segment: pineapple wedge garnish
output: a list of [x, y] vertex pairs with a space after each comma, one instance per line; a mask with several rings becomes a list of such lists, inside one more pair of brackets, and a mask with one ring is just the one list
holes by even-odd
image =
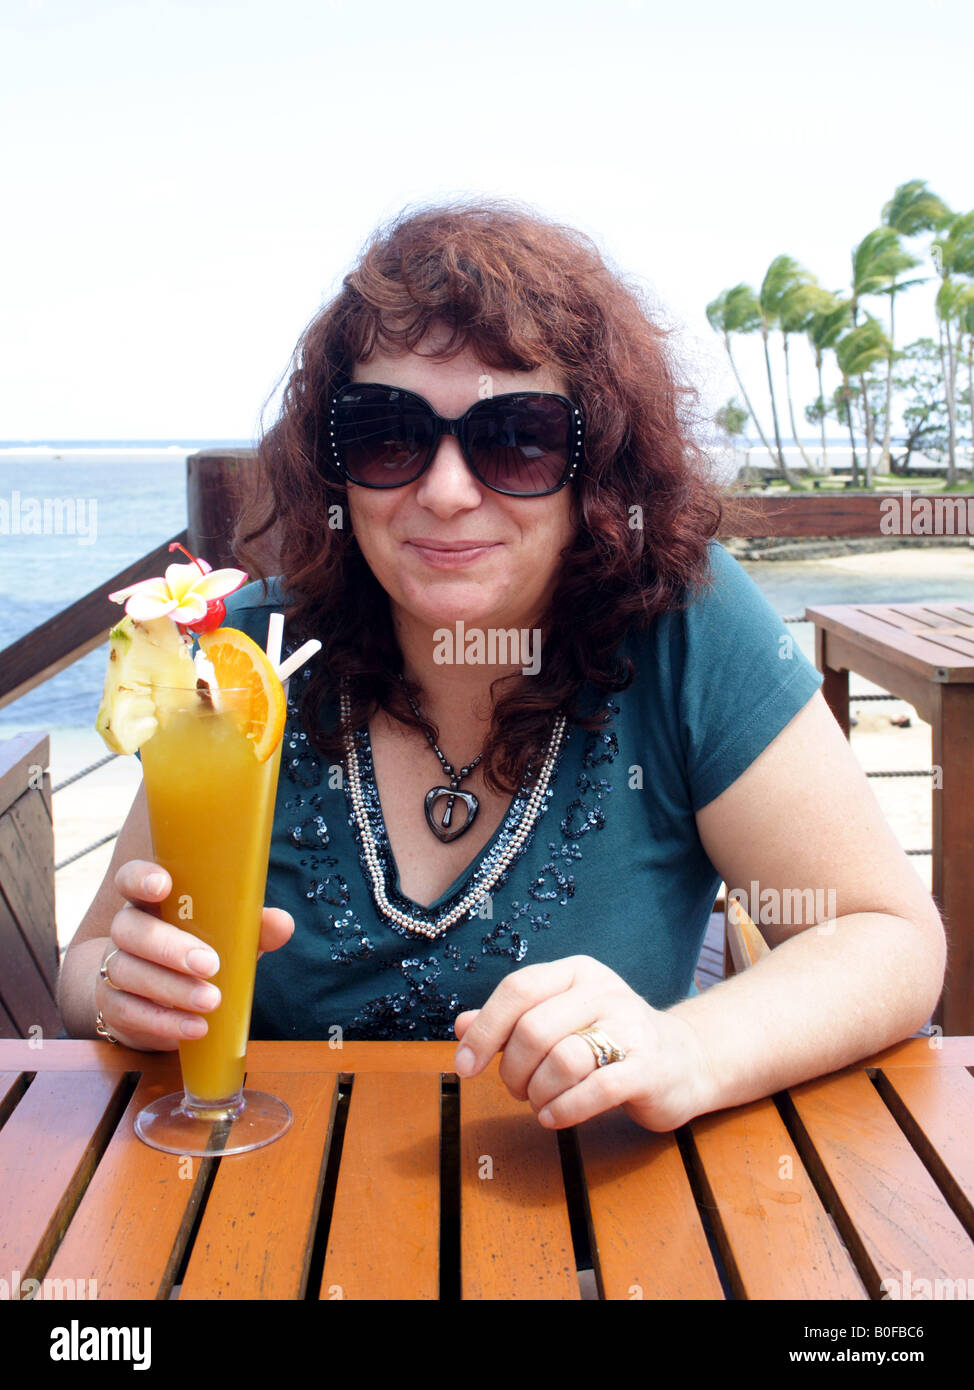
[[112, 752], [128, 754], [136, 751], [157, 731], [158, 723], [153, 687], [195, 687], [197, 676], [192, 656], [192, 640], [181, 633], [175, 622], [167, 616], [146, 620], [126, 616], [110, 631], [110, 648], [103, 696], [96, 720], [96, 728]]

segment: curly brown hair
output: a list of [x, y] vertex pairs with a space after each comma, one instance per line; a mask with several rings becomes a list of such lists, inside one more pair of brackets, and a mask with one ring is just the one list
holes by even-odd
[[[720, 489], [694, 436], [696, 392], [679, 377], [665, 329], [640, 292], [604, 263], [595, 244], [583, 234], [508, 200], [459, 202], [404, 211], [372, 236], [340, 291], [316, 316], [298, 341], [278, 420], [262, 439], [258, 456], [263, 484], [237, 529], [235, 550], [260, 574], [247, 546], [272, 528], [277, 536], [290, 632], [324, 641], [300, 708], [309, 738], [326, 755], [341, 755], [346, 734], [363, 726], [378, 708], [437, 737], [436, 726], [415, 718], [405, 697], [387, 595], [379, 586], [348, 527], [329, 527], [335, 506], [347, 517], [345, 480], [331, 467], [328, 447], [328, 406], [336, 390], [349, 381], [353, 363], [367, 361], [375, 347], [395, 353], [415, 349], [433, 327], [451, 331], [438, 357], [449, 360], [470, 345], [481, 361], [500, 370], [558, 369], [584, 418], [584, 459], [572, 486], [579, 530], [565, 557], [543, 630], [545, 662], [532, 679], [500, 677], [483, 765], [487, 782], [497, 790], [514, 791], [537, 764], [549, 738], [553, 710], [562, 709], [570, 720], [589, 729], [604, 722], [604, 697], [627, 687], [634, 671], [617, 653], [626, 632], [647, 628], [656, 615], [685, 604], [692, 588], [707, 581], [707, 544], [721, 523]], [[322, 728], [322, 698], [335, 695], [341, 681], [351, 700], [349, 727]], [[500, 681], [518, 680], [515, 687], [498, 693]]]

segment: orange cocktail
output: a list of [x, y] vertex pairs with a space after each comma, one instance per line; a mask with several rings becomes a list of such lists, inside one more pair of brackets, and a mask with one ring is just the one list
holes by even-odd
[[[221, 991], [221, 1003], [208, 1016], [205, 1038], [179, 1044], [185, 1092], [154, 1101], [136, 1116], [135, 1130], [146, 1143], [169, 1152], [191, 1155], [246, 1152], [279, 1137], [292, 1122], [289, 1108], [271, 1095], [242, 1090], [274, 809], [286, 711], [285, 680], [321, 643], [312, 640], [281, 664], [283, 613], [270, 614], [266, 652], [242, 631], [222, 626], [227, 611], [222, 600], [248, 579], [242, 570], [213, 568], [174, 541], [168, 548], [182, 550], [191, 563], [168, 565], [164, 576], [143, 580], [108, 596], [125, 606], [125, 616], [112, 628], [104, 690], [95, 725], [113, 753], [141, 753], [154, 858], [171, 874], [172, 890], [160, 909], [164, 920], [208, 943], [221, 960], [213, 981]], [[105, 1031], [100, 1011], [95, 1025]]]
[[271, 1095], [242, 1089], [287, 698], [275, 666], [245, 633], [220, 627], [198, 639], [208, 676], [193, 686], [152, 685], [155, 730], [140, 746], [154, 859], [172, 875], [172, 890], [160, 909], [165, 920], [209, 944], [221, 960], [213, 982], [221, 990], [221, 1003], [206, 1016], [207, 1035], [179, 1045], [184, 1093], [167, 1096], [145, 1108], [136, 1119], [136, 1132], [150, 1145], [179, 1154], [240, 1153], [262, 1145], [284, 1133], [292, 1121], [288, 1106]]
[[180, 1043], [179, 1052], [188, 1104], [226, 1108], [238, 1098], [243, 1081], [281, 744], [263, 761], [258, 761], [246, 733], [247, 691], [218, 691], [215, 703], [193, 691], [156, 691], [159, 729], [141, 749], [154, 859], [170, 873], [174, 887], [160, 908], [164, 920], [204, 940], [219, 955], [220, 967], [212, 981], [221, 991], [221, 1004], [206, 1016], [208, 1031], [204, 1038]]

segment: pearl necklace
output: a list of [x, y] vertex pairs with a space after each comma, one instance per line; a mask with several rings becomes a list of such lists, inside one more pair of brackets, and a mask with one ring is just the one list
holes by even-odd
[[[511, 839], [485, 880], [472, 886], [452, 909], [435, 923], [417, 918], [393, 906], [387, 895], [377, 846], [366, 814], [358, 756], [353, 735], [347, 732], [345, 740], [350, 795], [356, 824], [360, 833], [376, 906], [383, 915], [403, 929], [431, 940], [436, 939], [464, 917], [470, 915], [484, 901], [521, 850], [539, 815], [567, 725], [565, 715], [558, 713], [540, 773], [530, 794], [527, 806]], [[341, 719], [346, 728], [350, 717], [350, 699], [344, 691], [340, 697]]]

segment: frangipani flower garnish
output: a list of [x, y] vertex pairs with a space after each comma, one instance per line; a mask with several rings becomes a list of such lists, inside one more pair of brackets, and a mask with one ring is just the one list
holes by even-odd
[[182, 550], [191, 560], [190, 564], [173, 564], [168, 566], [163, 577], [147, 579], [108, 595], [110, 601], [124, 603], [126, 614], [137, 620], [146, 621], [168, 616], [178, 625], [200, 631], [205, 631], [219, 626], [225, 615], [225, 607], [221, 600], [241, 587], [249, 577], [244, 571], [228, 568], [215, 570], [204, 560], [195, 559], [180, 543], [172, 543], [169, 548]]

